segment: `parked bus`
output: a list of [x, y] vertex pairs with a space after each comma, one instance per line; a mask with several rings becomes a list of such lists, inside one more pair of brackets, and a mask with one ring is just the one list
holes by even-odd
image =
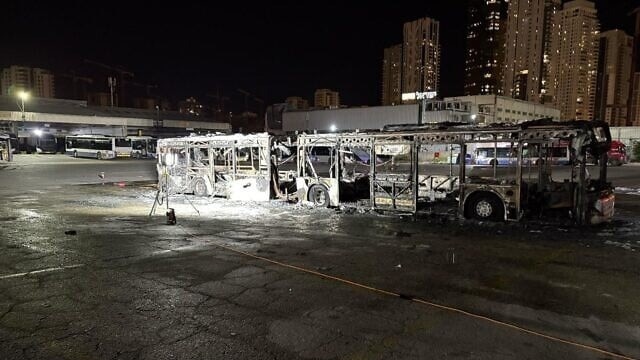
[[125, 137], [115, 137], [115, 145], [114, 150], [117, 158], [118, 157], [131, 157], [132, 155], [132, 142], [129, 138]]
[[143, 158], [156, 158], [157, 156], [156, 150], [157, 146], [157, 139], [150, 136], [128, 136], [127, 139], [131, 141], [131, 145], [132, 149], [131, 153], [131, 157], [138, 159]]
[[518, 160], [513, 147], [509, 144], [495, 144], [484, 144], [480, 147], [476, 148], [474, 152], [474, 159], [473, 163], [477, 165], [505, 166], [512, 165]]
[[[296, 167], [285, 174], [277, 161], [283, 157], [273, 153], [275, 139], [269, 135], [222, 135], [187, 138], [163, 139], [159, 141], [158, 171], [161, 189], [168, 194], [194, 194], [200, 196], [220, 196], [240, 200], [270, 200], [283, 188], [296, 195], [298, 200], [325, 207], [334, 207], [348, 203], [367, 207], [371, 210], [412, 213], [441, 211], [446, 214], [456, 212], [460, 217], [493, 221], [518, 221], [526, 217], [567, 217], [580, 224], [594, 224], [612, 220], [615, 199], [612, 186], [607, 180], [607, 152], [612, 141], [607, 123], [592, 121], [553, 122], [547, 119], [508, 126], [391, 126], [382, 131], [346, 133], [302, 134], [297, 136]], [[452, 160], [464, 154], [475, 153], [469, 149], [496, 148], [496, 143], [508, 144], [510, 151], [506, 166], [477, 166]], [[547, 159], [552, 157], [554, 145], [567, 141], [571, 167], [552, 167]], [[599, 158], [599, 171], [587, 171], [587, 152]], [[449, 155], [429, 156], [435, 150], [448, 149]], [[361, 159], [381, 159], [381, 161], [354, 161], [354, 153]], [[451, 159], [443, 164], [441, 157]]]
[[101, 159], [112, 159], [116, 157], [116, 138], [102, 135], [74, 135], [65, 137], [65, 153], [74, 157], [83, 157]]
[[40, 132], [40, 133], [35, 134], [35, 147], [36, 153], [41, 154], [55, 154], [58, 149], [58, 145], [57, 138], [53, 134]]
[[9, 162], [13, 160], [13, 154], [11, 140], [10, 136], [7, 134], [0, 134], [0, 162]]
[[[523, 160], [525, 164], [530, 164], [537, 165], [539, 161], [544, 164], [547, 163], [553, 165], [567, 165], [571, 163], [571, 156], [569, 142], [565, 140], [558, 140], [542, 147], [540, 152], [537, 147], [523, 146]], [[485, 144], [475, 149], [473, 163], [479, 165], [487, 165], [510, 166], [517, 163], [517, 147], [514, 148], [511, 144], [497, 143], [492, 144]]]

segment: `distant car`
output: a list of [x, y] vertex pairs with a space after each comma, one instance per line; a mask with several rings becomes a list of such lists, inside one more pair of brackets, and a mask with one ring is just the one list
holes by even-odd
[[625, 164], [629, 162], [629, 157], [627, 153], [626, 145], [620, 141], [612, 140], [610, 148], [607, 153], [608, 159], [608, 164], [613, 165], [619, 166]]

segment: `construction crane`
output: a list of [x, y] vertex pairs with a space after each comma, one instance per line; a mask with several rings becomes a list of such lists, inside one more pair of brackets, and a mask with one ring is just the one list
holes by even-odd
[[[245, 112], [248, 112], [248, 106], [249, 98], [251, 98], [257, 103], [261, 104], [262, 107], [264, 104], [264, 100], [255, 96], [255, 95], [245, 90], [241, 89], [237, 89], [238, 92], [244, 95], [244, 100]], [[260, 111], [260, 108], [257, 110]]]
[[249, 96], [253, 95], [252, 94], [245, 90], [241, 89], [237, 89], [238, 92], [244, 95], [244, 110], [245, 114], [248, 113], [248, 102]]
[[[72, 83], [72, 92], [73, 92], [70, 96], [75, 99], [80, 99], [87, 100], [88, 85], [93, 84], [94, 80], [93, 78], [77, 75], [72, 71], [68, 74], [62, 74], [59, 76], [71, 79]], [[79, 84], [85, 84], [81, 91], [79, 88]]]
[[217, 88], [216, 93], [207, 93], [206, 96], [215, 99], [217, 104], [217, 109], [215, 109], [219, 112], [223, 112], [224, 114], [224, 110], [225, 108], [224, 103], [230, 101], [230, 97], [222, 96], [220, 92], [219, 88]]
[[244, 115], [246, 120], [248, 121], [248, 116], [249, 98], [251, 97], [256, 103], [260, 104], [257, 110], [257, 114], [259, 117], [262, 113], [262, 109], [265, 103], [263, 99], [257, 97], [251, 93], [245, 90], [241, 89], [237, 89], [238, 92], [244, 95], [244, 99], [245, 111]]
[[117, 73], [117, 78], [110, 76], [108, 76], [107, 82], [110, 89], [112, 99], [111, 104], [113, 107], [114, 103], [113, 97], [114, 89], [117, 88], [118, 99], [124, 99], [124, 85], [127, 80], [125, 80], [125, 76], [132, 78], [134, 77], [134, 73], [123, 69], [92, 60], [84, 59], [84, 63], [88, 64], [105, 69]]
[[84, 59], [84, 63], [90, 64], [96, 66], [106, 69], [111, 70], [117, 73], [122, 77], [125, 75], [127, 75], [133, 78], [135, 74], [131, 72], [123, 69], [92, 60]]

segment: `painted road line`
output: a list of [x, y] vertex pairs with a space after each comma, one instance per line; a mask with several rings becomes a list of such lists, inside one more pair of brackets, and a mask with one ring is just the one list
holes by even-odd
[[0, 276], [0, 280], [2, 280], [12, 278], [21, 277], [29, 275], [39, 274], [42, 273], [60, 271], [70, 269], [77, 268], [85, 266], [85, 264], [76, 264], [72, 265], [59, 267], [48, 268], [30, 271], [27, 272], [17, 273], [5, 275]]

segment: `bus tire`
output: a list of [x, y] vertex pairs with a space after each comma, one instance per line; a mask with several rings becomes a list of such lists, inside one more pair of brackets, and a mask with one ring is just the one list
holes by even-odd
[[312, 202], [319, 207], [330, 207], [330, 199], [328, 190], [324, 186], [320, 185], [313, 185], [309, 190], [308, 199]]
[[194, 179], [192, 187], [194, 195], [198, 197], [204, 197], [208, 195], [208, 192], [206, 184], [205, 179], [201, 177]]
[[467, 218], [471, 218], [483, 221], [504, 221], [504, 208], [498, 196], [489, 192], [477, 192], [479, 193], [472, 194], [466, 203], [465, 210], [465, 214]]
[[96, 154], [96, 159], [101, 160], [102, 158], [102, 154], [99, 150]]
[[78, 158], [78, 154], [77, 151], [74, 150], [73, 155], [74, 158]]
[[494, 159], [492, 159], [489, 164], [492, 167], [496, 167], [497, 165], [497, 161]]

